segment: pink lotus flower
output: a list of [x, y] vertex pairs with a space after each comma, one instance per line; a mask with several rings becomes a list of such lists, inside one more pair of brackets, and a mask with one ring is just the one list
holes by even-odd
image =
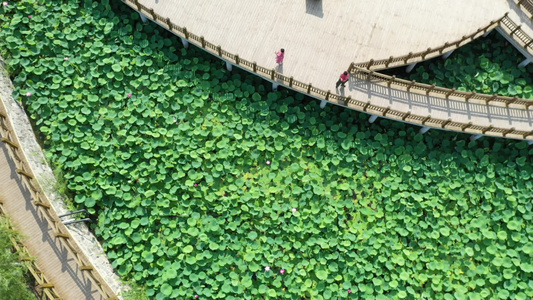
[[296, 208], [292, 208], [292, 210], [290, 210], [294, 213], [298, 211], [297, 210]]
[[282, 268], [280, 271], [281, 274], [284, 274], [285, 272], [284, 268], [283, 270]]
[[198, 296], [196, 293], [195, 298], [199, 298], [199, 294]]
[[268, 159], [266, 162], [267, 165], [270, 165], [271, 163], [270, 159], [269, 161]]
[[130, 94], [129, 92], [128, 97], [131, 98], [132, 96], [131, 92]]
[[266, 272], [270, 271], [270, 266], [266, 266], [264, 269], [266, 270], [264, 271], [268, 271]]
[[194, 185], [195, 187], [199, 185], [195, 183]]
[[26, 95], [28, 97], [32, 96], [32, 93], [31, 92], [27, 92]]
[[3, 4], [2, 2], [3, 6], [7, 7], [8, 6], [8, 2], [3, 2]]
[[31, 18], [31, 15], [28, 15], [28, 18]]
[[67, 61], [69, 60], [69, 57], [64, 57], [64, 60]]
[[348, 293], [351, 293], [351, 289], [348, 289]]

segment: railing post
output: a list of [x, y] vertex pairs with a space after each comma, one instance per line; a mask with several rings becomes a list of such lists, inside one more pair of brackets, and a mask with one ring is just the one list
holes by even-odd
[[328, 90], [326, 96], [325, 95], [325, 100], [329, 100], [329, 97], [331, 93], [330, 90]]
[[394, 82], [396, 80], [396, 76], [394, 74], [389, 80], [387, 83], [387, 85], [390, 89], [392, 82]]
[[393, 56], [390, 56], [388, 60], [385, 64], [385, 65], [387, 68], [392, 61], [394, 59]]
[[473, 92], [471, 93], [467, 96], [465, 97], [465, 101], [468, 102], [468, 100], [478, 94], [476, 93], [478, 92]]
[[411, 111], [409, 111], [402, 116], [402, 121], [404, 121], [411, 115]]
[[439, 49], [439, 54], [442, 54], [445, 48], [446, 49], [449, 45], [448, 41], [447, 43], [446, 41], [443, 47], [441, 47], [440, 51]]
[[423, 124], [421, 125], [425, 125], [425, 123], [432, 117], [429, 115], [427, 116], [423, 119], [421, 123]]
[[367, 81], [370, 81], [373, 75], [374, 71], [369, 71], [371, 72], [367, 73]]
[[183, 27], [183, 33], [186, 39], [189, 39], [189, 35], [188, 31], [186, 27]]
[[311, 82], [308, 86], [307, 90], [307, 94], [310, 94], [312, 86]]
[[293, 83], [293, 77], [292, 75], [289, 79], [289, 87], [292, 87]]
[[276, 72], [275, 69], [272, 69], [271, 72], [271, 79], [274, 80], [275, 80], [275, 76]]
[[201, 36], [200, 39], [202, 48], [205, 48], [205, 40], [203, 36]]
[[236, 54], [235, 57], [235, 62], [238, 66], [240, 64], [240, 60], [239, 55]]
[[515, 131], [515, 127], [513, 127], [509, 129], [504, 132], [503, 135], [505, 137], [510, 133], [514, 131]]
[[449, 119], [442, 124], [441, 128], [445, 128], [450, 122], [453, 122], [451, 121], [453, 120]]
[[463, 131], [472, 126], [472, 122], [468, 122], [470, 123], [465, 124], [462, 126], [461, 127], [461, 131]]
[[346, 107], [349, 103], [351, 99], [351, 95], [349, 96], [348, 97], [344, 99], [344, 104]]
[[494, 125], [490, 125], [490, 126], [482, 130], [483, 135], [484, 134], [488, 131], [492, 130], [493, 126]]
[[413, 79], [407, 88], [407, 91], [410, 92], [410, 90], [416, 83], [415, 79], [414, 81]]
[[222, 57], [222, 52], [220, 44], [218, 47], [217, 45], [217, 52], [220, 57]]
[[450, 91], [445, 94], [445, 98], [448, 99], [450, 95], [456, 91], [455, 87], [454, 89], [453, 87]]
[[255, 62], [254, 61], [252, 66], [253, 72], [257, 72], [257, 63]]
[[152, 18], [152, 20], [156, 21], [156, 16], [154, 12], [154, 9], [153, 8], [149, 8], [151, 9], [149, 10]]
[[172, 31], [172, 24], [170, 20], [171, 19], [167, 17], [166, 19], [166, 23], [168, 27], [169, 30]]
[[408, 56], [405, 58], [404, 59], [404, 63], [408, 63], [406, 62], [412, 57], [413, 53], [414, 52], [409, 52]]
[[371, 59], [368, 64], [367, 67], [367, 69], [371, 69], [370, 68], [374, 63], [374, 59]]
[[422, 54], [422, 59], [426, 59], [425, 58], [432, 50], [432, 48], [427, 48], [426, 52], [424, 52], [423, 56]]
[[138, 0], [134, 0], [134, 4], [136, 5], [138, 11], [140, 12], [140, 5]]
[[348, 69], [348, 72], [351, 73], [353, 69], [354, 65], [354, 64], [355, 63], [351, 62]]
[[430, 93], [436, 86], [435, 84], [432, 84], [430, 88], [426, 91], [426, 95], [429, 95]]
[[493, 94], [491, 97], [485, 100], [485, 104], [488, 105], [488, 103], [494, 100], [498, 96], [497, 94]]

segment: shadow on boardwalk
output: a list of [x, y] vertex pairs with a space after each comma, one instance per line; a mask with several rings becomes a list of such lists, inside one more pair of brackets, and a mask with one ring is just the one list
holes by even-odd
[[89, 278], [81, 270], [71, 254], [58, 238], [54, 237], [53, 231], [44, 215], [38, 211], [32, 201], [31, 193], [21, 179], [21, 175], [16, 173], [16, 166], [5, 144], [1, 142], [0, 161], [0, 196], [4, 201], [5, 208], [13, 224], [23, 237], [23, 241], [32, 256], [36, 257], [37, 264], [57, 290], [58, 294], [64, 299], [74, 299], [79, 300], [88, 299], [103, 299]]

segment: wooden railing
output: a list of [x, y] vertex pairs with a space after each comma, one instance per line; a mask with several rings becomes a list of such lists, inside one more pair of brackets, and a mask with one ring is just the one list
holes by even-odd
[[83, 251], [71, 236], [68, 230], [58, 217], [57, 213], [51, 204], [35, 176], [25, 155], [20, 146], [19, 140], [12, 123], [7, 116], [7, 111], [3, 100], [0, 95], [0, 131], [2, 134], [2, 142], [6, 143], [17, 168], [16, 172], [24, 178], [32, 196], [33, 200], [32, 202], [38, 211], [41, 211], [47, 220], [51, 227], [55, 237], [59, 237], [62, 243], [68, 250], [74, 258], [81, 271], [86, 273], [97, 289], [105, 299], [118, 299], [114, 292], [92, 264]]
[[[508, 137], [518, 139], [533, 139], [533, 131], [525, 131], [503, 128], [496, 128], [492, 126], [481, 126], [470, 123], [463, 123], [433, 118], [430, 116], [423, 116], [415, 115], [410, 112], [404, 112], [395, 110], [388, 107], [382, 107], [374, 105], [369, 102], [362, 101], [339, 95], [313, 87], [311, 83], [307, 84], [296, 80], [292, 77], [288, 77], [276, 72], [274, 69], [269, 69], [258, 65], [254, 62], [247, 61], [236, 54], [232, 54], [222, 49], [220, 45], [215, 45], [205, 40], [203, 36], [196, 35], [188, 31], [186, 27], [181, 27], [171, 22], [169, 18], [165, 18], [154, 12], [153, 8], [149, 8], [139, 3], [138, 0], [122, 0], [123, 2], [144, 15], [149, 17], [161, 26], [176, 35], [189, 41], [193, 44], [218, 57], [235, 64], [246, 70], [284, 85], [292, 89], [314, 97], [332, 102], [353, 109], [374, 115], [378, 115], [382, 117], [401, 121], [413, 124], [448, 130], [458, 131], [473, 134], [481, 134], [499, 137]], [[463, 41], [473, 38], [478, 35], [489, 31], [498, 25], [498, 20], [479, 30], [475, 34], [465, 38]], [[446, 50], [451, 50], [454, 46], [451, 44], [439, 51], [445, 54]], [[360, 65], [357, 64], [351, 64], [350, 68]], [[518, 105], [520, 99], [514, 99]]]
[[532, 19], [533, 21], [533, 0], [519, 0], [515, 2], [521, 9], [527, 13], [531, 21]]
[[499, 24], [500, 28], [504, 30], [507, 34], [521, 46], [530, 54], [533, 55], [533, 39], [528, 35], [521, 29], [521, 25], [518, 25], [508, 17], [507, 12], [504, 17], [500, 20]]
[[[355, 63], [355, 66], [373, 70], [377, 70], [396, 67], [437, 57], [460, 47], [481, 36], [499, 26], [501, 27], [528, 52], [533, 55], [533, 39], [526, 34], [521, 28], [508, 17], [508, 12], [503, 17], [497, 20], [491, 21], [489, 25], [479, 29], [470, 35], [464, 36], [458, 41], [447, 43], [435, 49], [429, 48], [425, 51], [414, 53], [410, 53], [406, 55], [397, 57], [392, 56], [387, 59], [376, 60], [372, 59], [367, 62]], [[533, 1], [529, 0], [528, 3], [533, 2]]]
[[358, 67], [376, 70], [396, 67], [430, 59], [444, 54], [456, 49], [489, 32], [498, 26], [501, 19], [491, 21], [487, 26], [480, 28], [475, 32], [456, 41], [452, 42], [447, 42], [442, 46], [435, 48], [429, 48], [424, 51], [414, 53], [412, 52], [406, 55], [395, 57], [392, 56], [387, 59], [371, 60], [367, 62], [356, 63], [355, 65]]
[[380, 83], [389, 87], [394, 87], [406, 90], [410, 92], [418, 92], [422, 94], [435, 96], [447, 99], [452, 98], [468, 102], [477, 101], [485, 104], [494, 103], [503, 103], [506, 107], [511, 104], [523, 106], [527, 109], [531, 106], [533, 106], [533, 100], [514, 97], [508, 97], [495, 94], [491, 95], [485, 94], [481, 94], [474, 92], [461, 91], [454, 89], [445, 88], [434, 85], [426, 84], [414, 81], [406, 80], [387, 75], [371, 70], [358, 67], [353, 63], [348, 70], [352, 75], [368, 81], [376, 80]]
[[[54, 284], [49, 281], [41, 270], [35, 262], [35, 259], [31, 256], [29, 252], [25, 246], [18, 237], [13, 235], [9, 235], [9, 239], [10, 239], [13, 245], [14, 250], [18, 253], [20, 262], [24, 264], [35, 280], [38, 285], [36, 291], [40, 299], [56, 300], [60, 299], [60, 298], [55, 288]], [[0, 199], [0, 215], [4, 216], [5, 223], [8, 229], [12, 231], [16, 231], [7, 217], [6, 213], [3, 206], [3, 203]]]

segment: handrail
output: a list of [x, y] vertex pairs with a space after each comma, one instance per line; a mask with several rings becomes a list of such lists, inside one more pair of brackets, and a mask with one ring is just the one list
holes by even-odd
[[[121, 0], [126, 4], [144, 15], [149, 15], [151, 19], [167, 30], [178, 36], [203, 49], [213, 55], [235, 64], [248, 71], [275, 81], [292, 89], [317, 98], [344, 104], [344, 106], [370, 114], [378, 114], [382, 117], [402, 121], [408, 123], [441, 129], [458, 131], [473, 134], [480, 134], [489, 135], [497, 137], [510, 137], [525, 140], [533, 139], [533, 131], [527, 131], [504, 128], [496, 128], [492, 126], [485, 126], [475, 125], [471, 123], [463, 123], [433, 118], [429, 116], [420, 116], [411, 114], [411, 112], [405, 112], [397, 111], [388, 107], [379, 107], [370, 103], [335, 94], [313, 87], [311, 83], [307, 84], [278, 73], [273, 69], [269, 69], [258, 65], [254, 62], [250, 62], [240, 57], [236, 54], [232, 54], [209, 42], [202, 36], [198, 36], [188, 31], [186, 27], [181, 27], [171, 22], [169, 18], [165, 18], [155, 13], [153, 8], [149, 8], [139, 3], [138, 0]], [[487, 31], [491, 29], [490, 26], [497, 27], [497, 21], [492, 21], [490, 25], [483, 30]]]
[[3, 100], [0, 95], [0, 131], [3, 135], [2, 142], [6, 143], [17, 168], [16, 172], [22, 175], [29, 189], [33, 199], [33, 203], [37, 210], [41, 211], [47, 220], [51, 227], [55, 236], [61, 238], [60, 240], [74, 258], [79, 267], [82, 272], [87, 272], [88, 276], [102, 296], [108, 300], [117, 300], [118, 298], [114, 292], [92, 264], [81, 248], [71, 236], [68, 230], [58, 217], [58, 215], [34, 174], [23, 150], [21, 149], [18, 137], [11, 121], [8, 117], [6, 108]]
[[507, 34], [521, 46], [530, 54], [533, 55], [533, 39], [523, 31], [519, 25], [518, 25], [508, 17], [508, 13], [506, 13], [504, 17], [500, 20], [499, 25]]
[[515, 97], [509, 97], [497, 95], [480, 94], [475, 92], [469, 92], [446, 88], [441, 87], [398, 78], [366, 69], [358, 67], [354, 64], [352, 64], [349, 69], [350, 73], [355, 76], [362, 73], [367, 81], [378, 79], [377, 80], [385, 81], [387, 86], [395, 85], [401, 88], [405, 88], [409, 91], [417, 90], [422, 92], [426, 95], [433, 94], [447, 99], [450, 97], [454, 97], [467, 102], [474, 100], [478, 100], [482, 101], [486, 104], [493, 102], [503, 103], [507, 106], [510, 104], [524, 105], [526, 109], [533, 105], [533, 100]]
[[529, 14], [529, 15], [530, 20], [533, 20], [533, 0], [517, 0], [519, 1], [515, 2], [523, 11]]
[[458, 40], [453, 42], [447, 42], [442, 46], [435, 48], [429, 48], [424, 51], [414, 53], [412, 52], [406, 55], [395, 57], [391, 56], [387, 59], [376, 60], [372, 59], [367, 62], [355, 63], [357, 67], [365, 68], [374, 70], [397, 67], [437, 57], [456, 49], [489, 32], [496, 27], [503, 17], [499, 19], [491, 21], [487, 26], [480, 28], [475, 32], [469, 35], [465, 36]]
[[[28, 250], [18, 237], [10, 235], [9, 238], [11, 241], [15, 250], [19, 255], [19, 259], [26, 267], [32, 275], [37, 283], [40, 290], [37, 290], [38, 295], [39, 294], [40, 299], [57, 300], [61, 299], [58, 294], [55, 288], [54, 284], [51, 283], [35, 262], [35, 261], [31, 256]], [[9, 230], [16, 231], [7, 217], [7, 215], [3, 206], [3, 203], [0, 199], [0, 215], [4, 216], [5, 221], [7, 226]]]

